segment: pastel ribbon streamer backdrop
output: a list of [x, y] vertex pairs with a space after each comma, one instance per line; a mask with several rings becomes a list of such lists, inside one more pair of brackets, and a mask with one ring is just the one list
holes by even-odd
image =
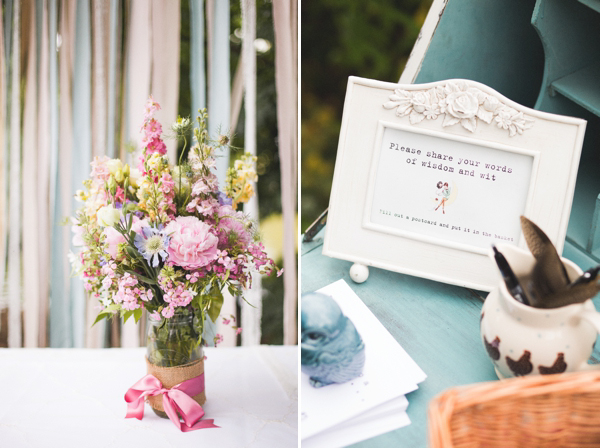
[[[173, 423], [183, 432], [209, 428], [219, 428], [213, 423], [214, 419], [201, 420], [204, 415], [202, 407], [192, 397], [201, 393], [204, 389], [204, 373], [198, 376], [185, 381], [169, 389], [163, 387], [162, 383], [154, 375], [148, 374], [132, 386], [125, 394], [125, 400], [128, 404], [127, 414], [125, 418], [135, 418], [142, 420], [144, 413], [144, 402], [146, 397], [163, 394], [163, 405], [165, 412]], [[180, 421], [180, 415], [185, 424]]]

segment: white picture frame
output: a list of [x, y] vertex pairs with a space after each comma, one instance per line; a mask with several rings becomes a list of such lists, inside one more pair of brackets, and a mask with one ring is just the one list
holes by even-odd
[[365, 281], [370, 266], [485, 291], [491, 290], [498, 282], [498, 269], [487, 255], [493, 242], [500, 242], [525, 247], [519, 224], [519, 216], [523, 214], [541, 227], [561, 252], [564, 244], [586, 124], [585, 120], [537, 111], [513, 102], [489, 87], [477, 82], [457, 79], [417, 85], [388, 83], [350, 76], [348, 83], [330, 201], [323, 251], [324, 255], [354, 262], [351, 272], [352, 280]]

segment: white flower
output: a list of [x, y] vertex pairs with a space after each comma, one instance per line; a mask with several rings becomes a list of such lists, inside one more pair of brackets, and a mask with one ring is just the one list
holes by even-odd
[[122, 173], [123, 165], [120, 159], [111, 159], [105, 163], [109, 171], [112, 175], [116, 176], [119, 171], [121, 171]]
[[216, 159], [213, 157], [208, 157], [208, 158], [204, 160], [204, 167], [210, 169], [214, 168], [216, 165]]
[[107, 291], [103, 291], [101, 302], [102, 304], [105, 308], [113, 304], [112, 300], [111, 300], [109, 295]]
[[182, 134], [186, 133], [189, 129], [191, 125], [191, 122], [189, 118], [183, 118], [179, 117], [177, 121], [172, 124], [171, 128], [174, 132], [178, 134]]
[[106, 206], [102, 207], [98, 210], [97, 215], [97, 220], [99, 225], [103, 227], [112, 226], [120, 220], [121, 216], [121, 212], [111, 205]]
[[141, 178], [141, 174], [139, 170], [136, 168], [132, 168], [130, 169], [129, 178], [129, 184], [135, 187], [139, 187], [139, 179]]
[[188, 176], [189, 174], [191, 177], [191, 173], [186, 174], [186, 172], [182, 170], [180, 166], [175, 166], [172, 171], [172, 176], [174, 183], [175, 192], [179, 192], [179, 189], [184, 192], [188, 191], [190, 188], [190, 180]]
[[147, 160], [147, 164], [149, 168], [155, 171], [162, 171], [162, 167], [168, 165], [167, 157], [162, 155], [158, 153], [153, 153]]
[[71, 251], [69, 251], [68, 255], [68, 259], [71, 265], [73, 272], [73, 273], [78, 275], [82, 272], [84, 267], [82, 262], [81, 260], [81, 256], [80, 254], [76, 254]]

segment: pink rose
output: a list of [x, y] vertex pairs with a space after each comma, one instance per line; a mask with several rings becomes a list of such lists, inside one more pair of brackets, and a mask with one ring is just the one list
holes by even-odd
[[193, 269], [199, 268], [207, 265], [217, 258], [217, 250], [218, 238], [210, 232], [210, 226], [193, 216], [180, 217], [170, 222], [166, 227], [165, 231], [170, 237], [169, 247], [167, 251], [169, 256], [168, 261], [173, 264], [184, 268]]

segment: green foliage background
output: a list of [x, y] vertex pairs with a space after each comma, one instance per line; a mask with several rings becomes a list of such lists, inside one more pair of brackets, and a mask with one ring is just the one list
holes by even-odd
[[302, 178], [301, 182], [302, 232], [306, 229], [328, 205], [347, 81], [349, 76], [357, 76], [392, 82], [398, 81], [429, 9], [432, 0], [389, 0], [367, 1], [345, 0], [302, 1], [301, 10], [301, 160]]

